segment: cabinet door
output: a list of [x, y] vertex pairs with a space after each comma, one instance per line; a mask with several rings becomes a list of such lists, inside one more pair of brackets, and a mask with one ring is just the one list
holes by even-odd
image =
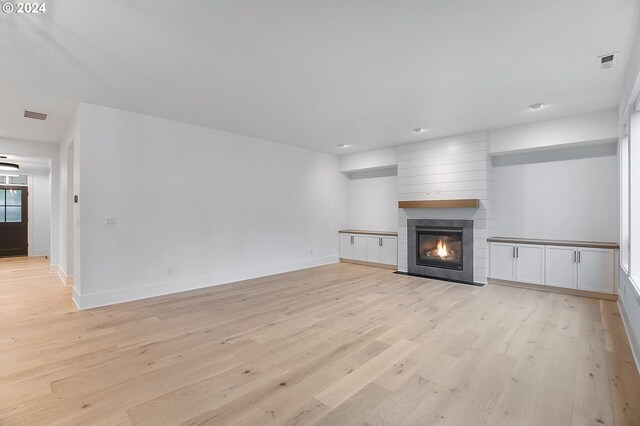
[[367, 240], [366, 259], [369, 262], [377, 263], [381, 263], [382, 259], [381, 237], [373, 236], [367, 236]]
[[345, 259], [353, 259], [353, 252], [352, 235], [340, 233], [340, 258]]
[[354, 235], [353, 254], [352, 260], [366, 261], [367, 257], [367, 236], [363, 235]]
[[544, 268], [545, 256], [544, 258], [545, 249], [545, 245], [534, 245], [525, 244], [516, 246], [516, 281], [526, 283], [543, 285], [545, 280], [544, 272]]
[[386, 264], [393, 265], [397, 265], [397, 237], [382, 237], [382, 256], [381, 263]]
[[546, 246], [545, 284], [552, 286], [570, 288], [577, 288], [577, 247], [551, 246]]
[[490, 243], [490, 278], [509, 280], [515, 280], [515, 244], [497, 243]]
[[610, 249], [586, 248], [578, 248], [578, 289], [600, 292], [614, 293], [614, 252]]

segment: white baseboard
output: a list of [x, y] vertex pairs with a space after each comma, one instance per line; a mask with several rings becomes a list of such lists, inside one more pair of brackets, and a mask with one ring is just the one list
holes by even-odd
[[80, 301], [79, 303], [80, 298], [80, 294], [78, 293], [76, 288], [74, 286], [72, 293], [72, 300], [78, 309], [80, 310], [83, 308], [80, 308]]
[[44, 249], [42, 250], [29, 250], [28, 256], [31, 257], [39, 257], [46, 256], [50, 258], [50, 254], [48, 250]]
[[119, 303], [203, 288], [282, 273], [340, 262], [338, 255], [323, 257], [293, 262], [219, 274], [158, 283], [137, 287], [133, 287], [104, 292], [88, 294], [80, 294], [74, 289], [73, 298], [78, 308], [82, 310]]
[[621, 313], [623, 324], [625, 329], [632, 353], [638, 372], [640, 372], [640, 343], [635, 337], [634, 330], [630, 326], [631, 322], [630, 318], [623, 301], [622, 296], [618, 300], [618, 307]]
[[57, 274], [60, 279], [62, 283], [65, 287], [73, 286], [74, 281], [74, 277], [72, 276], [67, 275], [60, 265], [56, 265], [52, 264], [50, 266], [50, 274]]

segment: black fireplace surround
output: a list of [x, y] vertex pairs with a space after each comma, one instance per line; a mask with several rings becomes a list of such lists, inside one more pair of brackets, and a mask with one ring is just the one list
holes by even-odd
[[469, 283], [473, 283], [474, 256], [473, 247], [473, 220], [446, 220], [424, 219], [409, 219], [407, 224], [408, 240], [408, 274]]

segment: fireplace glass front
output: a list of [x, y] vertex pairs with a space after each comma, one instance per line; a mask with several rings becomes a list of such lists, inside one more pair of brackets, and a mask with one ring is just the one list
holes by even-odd
[[462, 240], [463, 228], [458, 228], [416, 227], [416, 264], [426, 266], [457, 270], [462, 270], [463, 264], [463, 247]]

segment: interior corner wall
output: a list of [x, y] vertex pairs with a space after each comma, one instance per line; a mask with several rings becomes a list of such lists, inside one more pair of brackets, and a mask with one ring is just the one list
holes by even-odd
[[[339, 169], [339, 160], [336, 156], [187, 124], [109, 108], [82, 104], [76, 152], [80, 159], [81, 252], [82, 286], [76, 300], [81, 308], [85, 308], [192, 289], [330, 263], [338, 261], [338, 230], [348, 225], [349, 184], [347, 178]], [[116, 226], [107, 226], [107, 219], [113, 219]]]
[[[494, 167], [495, 203], [495, 221], [494, 236], [547, 239], [601, 241], [618, 242], [619, 206], [618, 197], [619, 187], [618, 160], [616, 154], [597, 157], [573, 159], [561, 161], [544, 161], [527, 164]], [[550, 150], [549, 157], [557, 156], [556, 152]]]

